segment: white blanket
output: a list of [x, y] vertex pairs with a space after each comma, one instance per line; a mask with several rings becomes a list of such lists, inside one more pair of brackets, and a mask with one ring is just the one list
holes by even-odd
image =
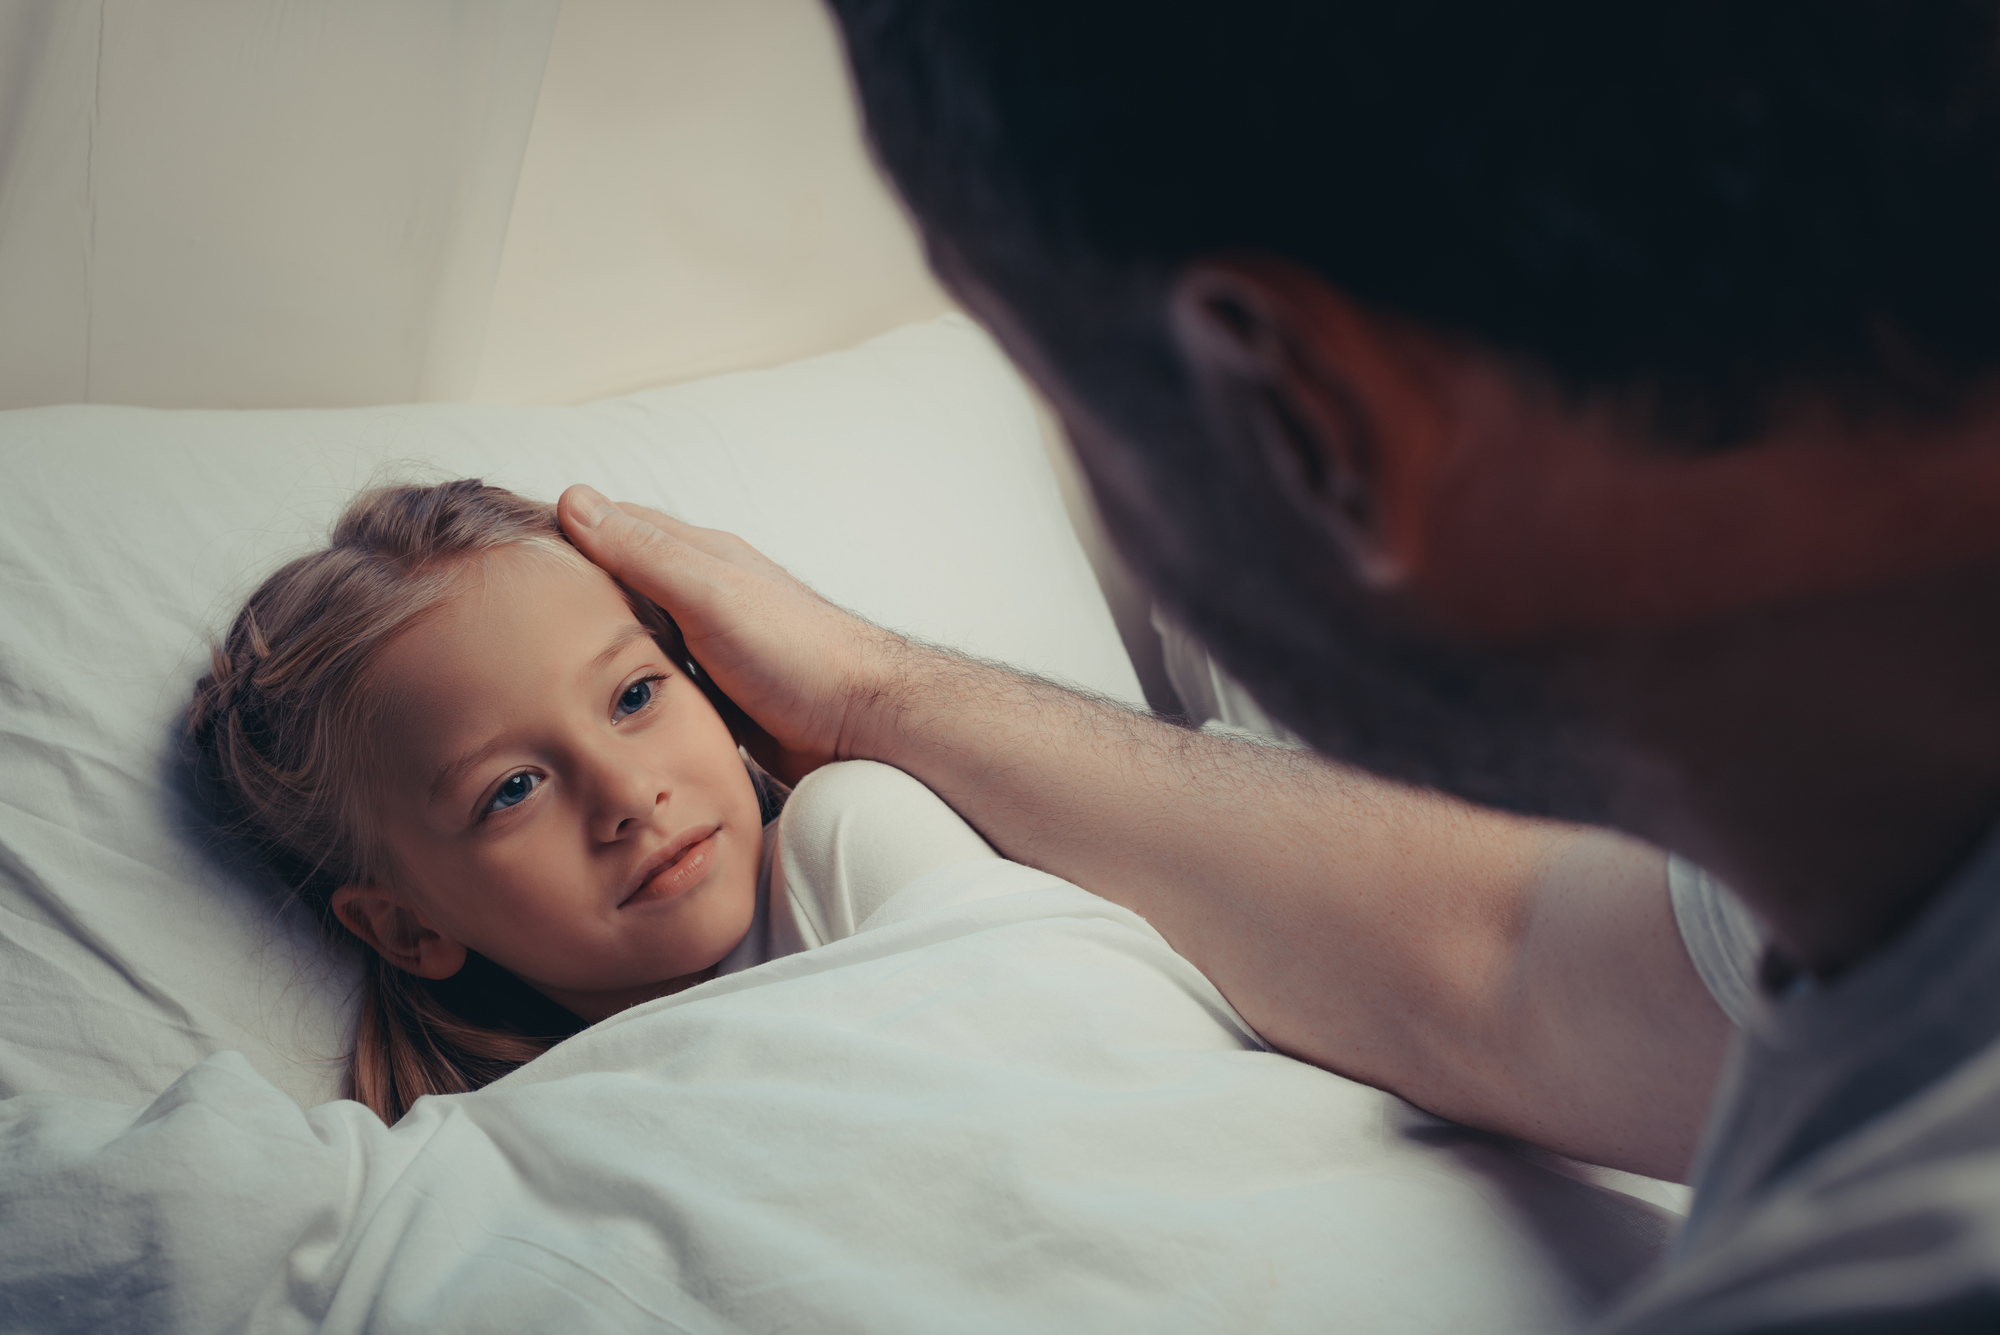
[[853, 937], [646, 1005], [597, 1026], [484, 1092], [425, 1100], [394, 1130], [347, 1101], [304, 1111], [232, 1052], [204, 1060], [147, 1108], [42, 1093], [0, 1102], [0, 1327], [63, 1330], [581, 1331], [585, 1330], [1534, 1332], [1570, 1330], [1660, 1248], [1670, 1213], [1411, 1111], [1393, 1098], [1266, 1051], [1210, 985], [1135, 915], [1013, 863], [947, 867], [907, 887]]

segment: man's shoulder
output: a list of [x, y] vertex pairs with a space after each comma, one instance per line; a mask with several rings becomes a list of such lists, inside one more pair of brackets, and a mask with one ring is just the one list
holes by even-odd
[[1714, 1331], [1715, 1335], [1872, 1335], [1876, 1332], [2000, 1332], [2000, 1044], [1993, 1044], [1936, 1084], [1812, 1158], [1759, 1195], [1735, 1218], [1705, 1232], [1700, 1245], [1632, 1300], [1605, 1330], [1621, 1335]]

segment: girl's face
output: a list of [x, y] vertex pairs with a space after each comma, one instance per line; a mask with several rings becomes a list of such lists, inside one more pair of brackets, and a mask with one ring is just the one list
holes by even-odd
[[692, 983], [740, 942], [752, 922], [762, 845], [758, 800], [730, 733], [698, 687], [662, 653], [608, 576], [584, 562], [520, 548], [502, 548], [467, 568], [464, 590], [387, 646], [370, 681], [387, 700], [387, 778], [379, 817], [395, 884], [344, 886], [333, 902], [342, 921], [396, 964], [427, 977], [448, 977], [474, 949], [589, 1022]]

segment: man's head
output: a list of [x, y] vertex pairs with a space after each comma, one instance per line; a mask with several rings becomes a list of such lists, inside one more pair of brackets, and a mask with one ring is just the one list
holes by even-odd
[[999, 332], [1062, 406], [1114, 536], [1161, 595], [1278, 716], [1328, 752], [1503, 806], [1600, 817], [1614, 748], [1598, 698], [1605, 659], [1683, 627], [1952, 567], [2000, 547], [2000, 445], [1990, 446], [2000, 322], [2000, 8], [1990, 3], [1703, 3], [1668, 5], [1287, 2], [1058, 4], [1051, 0], [836, 0], [875, 147], [920, 221], [938, 269]]

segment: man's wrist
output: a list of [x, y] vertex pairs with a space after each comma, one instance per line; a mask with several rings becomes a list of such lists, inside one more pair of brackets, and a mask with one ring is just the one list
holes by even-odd
[[854, 681], [848, 692], [835, 749], [836, 759], [869, 759], [896, 766], [906, 751], [910, 718], [929, 675], [927, 660], [943, 656], [938, 651], [871, 624], [864, 632], [868, 641], [859, 656]]

